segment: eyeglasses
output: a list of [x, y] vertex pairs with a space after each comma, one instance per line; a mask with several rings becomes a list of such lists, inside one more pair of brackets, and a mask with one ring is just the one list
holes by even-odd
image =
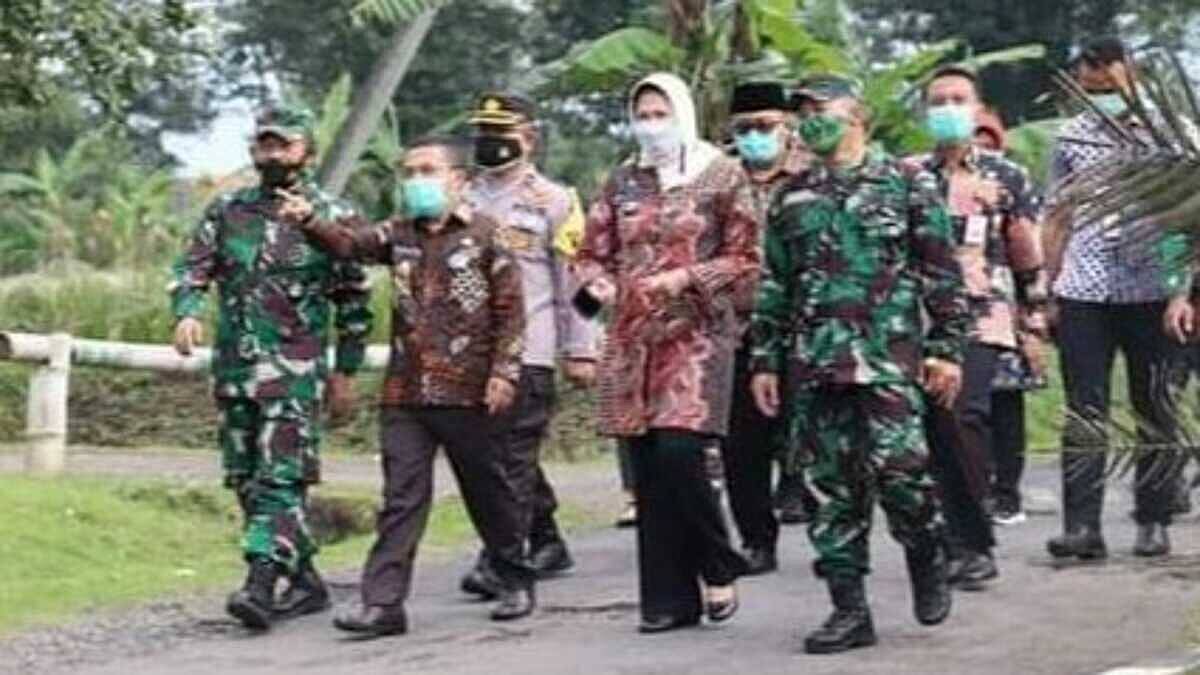
[[732, 128], [735, 135], [741, 135], [756, 131], [763, 133], [769, 133], [775, 130], [779, 126], [780, 122], [775, 120], [745, 120], [734, 123]]

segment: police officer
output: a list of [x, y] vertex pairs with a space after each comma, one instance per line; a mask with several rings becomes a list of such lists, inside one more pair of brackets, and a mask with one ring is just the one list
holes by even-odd
[[[212, 363], [215, 396], [220, 414], [219, 438], [226, 486], [236, 492], [245, 517], [243, 552], [250, 569], [244, 588], [230, 596], [226, 609], [248, 627], [265, 630], [276, 616], [294, 616], [329, 608], [329, 595], [311, 560], [318, 549], [304, 519], [307, 487], [319, 481], [320, 414], [325, 393], [334, 417], [341, 417], [353, 407], [350, 377], [361, 367], [372, 323], [367, 280], [360, 266], [337, 261], [309, 244], [303, 233], [279, 215], [285, 200], [302, 195], [322, 218], [334, 219], [353, 216], [352, 208], [321, 191], [306, 172], [315, 152], [313, 114], [301, 107], [272, 107], [260, 114], [250, 152], [260, 177], [259, 184], [221, 196], [208, 208], [173, 270], [171, 301], [176, 320], [175, 348], [187, 356], [202, 339], [207, 290], [217, 284], [220, 298]], [[331, 302], [338, 336], [336, 358], [332, 371], [325, 355]], [[274, 593], [280, 575], [290, 576], [291, 586], [276, 607]]]
[[[530, 563], [542, 578], [564, 572], [574, 565], [553, 514], [558, 506], [555, 494], [539, 463], [539, 450], [553, 416], [556, 399], [555, 366], [561, 363], [568, 380], [587, 387], [595, 378], [595, 324], [579, 315], [570, 304], [568, 264], [582, 234], [583, 215], [575, 193], [540, 174], [533, 159], [539, 140], [534, 103], [516, 94], [491, 92], [480, 96], [470, 119], [475, 132], [474, 149], [477, 173], [466, 193], [466, 202], [476, 211], [499, 223], [498, 241], [513, 252], [521, 268], [526, 316], [525, 350], [516, 405], [508, 412], [507, 469], [516, 488], [528, 537]], [[495, 577], [489, 572], [486, 555], [481, 554], [478, 565], [461, 580], [465, 592], [488, 597], [495, 595]]]

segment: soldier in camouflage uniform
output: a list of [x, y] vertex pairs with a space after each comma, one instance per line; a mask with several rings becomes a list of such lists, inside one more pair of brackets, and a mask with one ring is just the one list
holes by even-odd
[[[174, 268], [170, 294], [177, 323], [175, 347], [187, 355], [200, 340], [207, 292], [214, 283], [220, 288], [213, 362], [214, 392], [220, 413], [219, 439], [226, 486], [236, 492], [245, 517], [243, 551], [250, 569], [244, 588], [230, 596], [227, 610], [250, 628], [266, 629], [274, 618], [320, 611], [330, 606], [327, 592], [311, 561], [318, 548], [305, 522], [306, 488], [319, 481], [320, 412], [326, 392], [335, 419], [352, 407], [350, 379], [363, 363], [366, 338], [372, 328], [368, 283], [360, 266], [337, 261], [309, 244], [301, 231], [277, 217], [284, 195], [302, 193], [329, 219], [351, 214], [351, 208], [321, 191], [305, 172], [314, 150], [312, 113], [300, 108], [274, 107], [259, 115], [251, 153], [261, 178], [260, 184], [224, 195], [211, 204]], [[333, 373], [326, 355], [331, 302], [338, 336]], [[291, 578], [290, 588], [276, 606], [273, 589], [280, 574]]]
[[[794, 461], [806, 464], [822, 502], [808, 533], [818, 553], [816, 572], [828, 582], [835, 610], [825, 624], [807, 637], [804, 648], [811, 653], [837, 652], [875, 643], [875, 636], [862, 578], [869, 571], [868, 546], [873, 504], [877, 498], [887, 513], [892, 534], [905, 546], [917, 620], [926, 625], [941, 623], [950, 611], [942, 517], [927, 467], [928, 457], [921, 420], [923, 406], [922, 385], [941, 405], [949, 405], [956, 395], [969, 316], [948, 217], [933, 176], [922, 172], [906, 173], [897, 160], [867, 146], [867, 113], [855, 82], [824, 76], [801, 85], [802, 137], [809, 149], [823, 157], [778, 191], [769, 212], [764, 255], [764, 270], [752, 324], [752, 390], [765, 415], [779, 415], [779, 378], [786, 371], [791, 399], [789, 412]], [[921, 306], [931, 317], [930, 334], [922, 340]]]
[[[594, 379], [597, 329], [594, 322], [585, 319], [571, 306], [569, 262], [582, 236], [584, 217], [575, 193], [543, 176], [532, 160], [539, 138], [533, 102], [512, 93], [486, 93], [481, 95], [470, 120], [475, 130], [474, 151], [477, 172], [464, 199], [475, 211], [499, 222], [498, 240], [513, 252], [520, 266], [526, 316], [525, 346], [517, 401], [504, 420], [507, 425], [507, 470], [515, 484], [528, 537], [528, 552], [531, 564], [543, 578], [568, 571], [574, 564], [553, 514], [557, 508], [557, 498], [539, 463], [540, 448], [553, 417], [557, 399], [555, 366], [560, 362], [568, 380], [587, 387]], [[465, 592], [491, 597], [497, 595], [498, 581], [482, 553], [474, 569], [460, 581]]]

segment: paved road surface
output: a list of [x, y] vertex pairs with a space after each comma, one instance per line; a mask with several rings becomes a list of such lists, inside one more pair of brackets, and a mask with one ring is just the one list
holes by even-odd
[[[541, 585], [542, 611], [534, 618], [507, 626], [488, 623], [485, 606], [467, 601], [455, 591], [457, 575], [468, 561], [420, 567], [411, 606], [412, 632], [407, 636], [370, 641], [349, 641], [331, 628], [327, 614], [279, 626], [267, 636], [249, 636], [222, 616], [220, 598], [203, 601], [194, 620], [207, 627], [198, 637], [166, 641], [162, 650], [134, 657], [115, 653], [63, 670], [91, 675], [337, 673], [545, 674], [600, 673], [629, 674], [733, 673], [884, 674], [1046, 674], [1094, 673], [1181, 647], [1190, 614], [1200, 603], [1200, 522], [1190, 518], [1173, 529], [1176, 558], [1159, 564], [1135, 560], [1129, 553], [1133, 535], [1127, 488], [1112, 489], [1106, 511], [1106, 531], [1113, 556], [1106, 564], [1056, 569], [1043, 551], [1043, 540], [1057, 531], [1058, 517], [1047, 513], [1000, 532], [1002, 579], [987, 593], [957, 594], [954, 614], [943, 627], [921, 628], [912, 618], [901, 551], [879, 527], [873, 542], [876, 572], [869, 582], [880, 646], [840, 656], [806, 656], [799, 651], [801, 633], [822, 621], [829, 608], [823, 587], [811, 575], [809, 550], [801, 529], [784, 529], [780, 573], [741, 582], [742, 610], [730, 624], [651, 636], [637, 636], [633, 532], [607, 530], [574, 542], [579, 566], [573, 576]], [[1057, 485], [1057, 472], [1046, 466], [1033, 468], [1029, 481], [1044, 494]], [[340, 597], [349, 597], [355, 577], [350, 573], [338, 579]]]

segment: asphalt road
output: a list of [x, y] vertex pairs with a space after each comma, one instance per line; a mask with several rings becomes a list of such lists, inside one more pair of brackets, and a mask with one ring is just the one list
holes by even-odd
[[[370, 641], [349, 640], [330, 626], [330, 615], [313, 616], [277, 627], [267, 635], [249, 635], [223, 617], [219, 596], [203, 601], [191, 619], [207, 628], [188, 638], [164, 640], [161, 648], [142, 648], [138, 654], [95, 654], [61, 671], [95, 675], [337, 673], [543, 674], [602, 673], [627, 674], [733, 673], [882, 674], [1046, 674], [1097, 673], [1184, 646], [1189, 616], [1200, 604], [1200, 522], [1190, 517], [1172, 529], [1176, 555], [1165, 561], [1149, 563], [1130, 556], [1134, 525], [1128, 518], [1130, 491], [1119, 486], [1109, 490], [1105, 527], [1112, 557], [1104, 564], [1056, 568], [1044, 551], [1043, 540], [1059, 530], [1058, 515], [1040, 512], [1024, 524], [1001, 529], [998, 555], [1002, 576], [988, 592], [957, 594], [953, 615], [943, 627], [925, 628], [913, 621], [901, 549], [889, 539], [880, 515], [873, 542], [875, 572], [868, 582], [880, 645], [843, 655], [809, 656], [801, 653], [801, 634], [823, 620], [829, 609], [824, 587], [810, 573], [811, 554], [802, 528], [784, 528], [780, 572], [740, 582], [742, 609], [730, 624], [649, 636], [636, 634], [637, 606], [633, 532], [608, 530], [572, 542], [578, 566], [571, 576], [540, 585], [541, 610], [532, 619], [501, 626], [486, 621], [487, 606], [468, 601], [456, 591], [457, 576], [468, 563], [467, 554], [452, 564], [421, 565], [410, 606], [411, 634]], [[1033, 467], [1028, 481], [1046, 503], [1058, 481], [1054, 467]], [[342, 599], [353, 594], [354, 573], [336, 579]]]

